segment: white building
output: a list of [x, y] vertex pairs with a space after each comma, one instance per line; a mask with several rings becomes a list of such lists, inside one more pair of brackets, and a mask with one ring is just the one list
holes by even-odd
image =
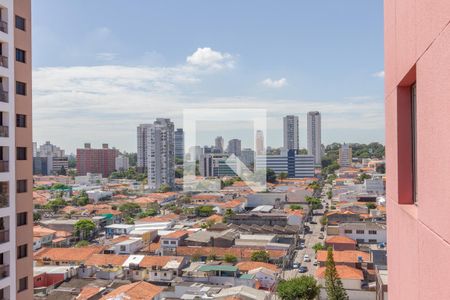
[[321, 116], [320, 112], [316, 111], [311, 111], [313, 112], [308, 112], [307, 117], [307, 146], [308, 154], [315, 156], [315, 165], [321, 165], [322, 150], [321, 147]]
[[174, 134], [175, 150], [175, 158], [180, 159], [184, 159], [185, 152], [184, 149], [184, 132], [182, 128], [177, 128]]
[[152, 125], [151, 127], [147, 128], [147, 158], [148, 180], [148, 185], [151, 190], [158, 190], [163, 184], [174, 188], [175, 170], [174, 139], [174, 124], [168, 119], [158, 118]]
[[286, 173], [288, 176], [288, 178], [306, 178], [315, 176], [315, 169], [314, 156], [310, 155], [300, 155], [296, 154], [294, 150], [291, 150], [287, 152], [283, 150], [282, 154], [278, 155], [256, 156], [256, 166], [263, 165], [268, 169], [272, 169], [278, 176], [281, 173]]
[[256, 132], [256, 136], [255, 145], [256, 155], [265, 155], [265, 149], [264, 138], [264, 134], [262, 130], [257, 130]]
[[[64, 150], [52, 144], [48, 141], [47, 141], [35, 150], [34, 157], [34, 169], [36, 174], [48, 175], [52, 174], [56, 174], [60, 173], [63, 168], [66, 172], [68, 169], [68, 158], [65, 154]], [[41, 165], [38, 168], [37, 165]], [[42, 163], [44, 166], [43, 168]]]
[[346, 236], [355, 240], [359, 243], [386, 243], [386, 226], [387, 225], [373, 222], [353, 222], [351, 223], [343, 223], [339, 224], [339, 235]]
[[145, 172], [147, 169], [147, 145], [148, 147], [147, 138], [147, 130], [154, 124], [140, 124], [137, 128], [137, 167], [140, 172]]
[[352, 149], [349, 145], [344, 143], [339, 150], [339, 158], [338, 162], [339, 166], [344, 167], [350, 167], [352, 163]]
[[283, 133], [284, 149], [289, 150], [298, 150], [299, 148], [299, 120], [297, 116], [292, 115], [288, 115], [283, 118]]
[[363, 184], [365, 192], [379, 195], [384, 195], [385, 193], [385, 187], [384, 182], [382, 178], [375, 178], [371, 179], [365, 179]]
[[120, 155], [115, 158], [115, 169], [118, 171], [125, 171], [129, 169], [129, 159], [128, 157], [123, 155]]

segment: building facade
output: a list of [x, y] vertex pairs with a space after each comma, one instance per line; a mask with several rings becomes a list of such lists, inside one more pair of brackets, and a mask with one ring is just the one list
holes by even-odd
[[321, 116], [320, 112], [316, 111], [311, 111], [313, 112], [308, 112], [307, 117], [307, 146], [308, 154], [315, 156], [315, 165], [321, 165], [322, 152], [321, 143]]
[[239, 157], [241, 156], [241, 140], [237, 139], [231, 139], [228, 143], [227, 151], [229, 155], [233, 154]]
[[206, 177], [213, 177], [234, 176], [238, 175], [232, 170], [235, 169], [240, 174], [240, 167], [236, 159], [231, 159], [228, 154], [215, 154], [211, 153], [209, 154], [203, 154], [200, 159], [199, 163], [199, 167], [200, 175]]
[[116, 167], [115, 166], [116, 158], [119, 154], [119, 151], [116, 149], [110, 149], [107, 144], [103, 144], [101, 149], [92, 149], [90, 143], [86, 143], [84, 147], [77, 149], [77, 175], [80, 176], [86, 175], [88, 173], [99, 173], [103, 175], [103, 177], [108, 177], [111, 173], [115, 171]]
[[158, 118], [147, 131], [147, 154], [148, 184], [150, 189], [155, 190], [159, 189], [163, 184], [174, 188], [175, 172], [175, 153], [174, 124], [168, 119], [162, 118]]
[[338, 160], [339, 166], [344, 167], [350, 167], [352, 164], [352, 148], [348, 145], [350, 144], [343, 143], [345, 144], [342, 144], [339, 150], [339, 156]]
[[55, 175], [59, 174], [64, 175], [67, 173], [68, 167], [68, 158], [65, 154], [64, 150], [52, 144], [48, 140], [44, 144], [34, 151], [33, 158], [33, 174], [46, 175]]
[[255, 151], [249, 148], [244, 148], [241, 152], [241, 161], [249, 168], [254, 166], [255, 160]]
[[215, 148], [220, 152], [218, 153], [223, 153], [224, 151], [224, 140], [222, 136], [217, 136], [215, 139]]
[[256, 155], [265, 155], [266, 153], [265, 149], [264, 134], [262, 130], [257, 130], [256, 133], [255, 147]]
[[292, 115], [288, 115], [283, 118], [283, 133], [284, 149], [289, 150], [298, 150], [299, 148], [299, 120], [297, 116]]
[[32, 192], [33, 187], [32, 168], [33, 147], [32, 138], [32, 82], [31, 69], [32, 65], [31, 22], [31, 0], [1, 0], [0, 5], [0, 139], [0, 299], [33, 299], [33, 236], [32, 229], [33, 221], [32, 217], [33, 213]]
[[125, 171], [129, 169], [130, 168], [129, 163], [129, 159], [127, 156], [123, 155], [118, 155], [115, 159], [115, 170], [118, 171]]
[[177, 128], [174, 134], [175, 148], [175, 158], [180, 159], [184, 159], [185, 152], [184, 147], [184, 132], [182, 128]]
[[147, 130], [153, 125], [151, 124], [140, 124], [137, 128], [137, 170], [142, 173], [147, 172], [147, 144], [148, 146], [147, 139]]
[[450, 90], [450, 25], [450, 1], [417, 1], [385, 0], [385, 83], [386, 157], [388, 229], [388, 268], [389, 284], [388, 295], [389, 299], [450, 299], [450, 286], [447, 282], [448, 271], [450, 267], [450, 226], [448, 214], [450, 210], [450, 202], [448, 198], [450, 187], [447, 176], [438, 175], [450, 164], [450, 130], [450, 109], [448, 97]]
[[264, 166], [268, 169], [272, 169], [277, 176], [281, 173], [286, 173], [288, 176], [288, 178], [305, 178], [314, 177], [315, 173], [315, 169], [314, 156], [310, 155], [298, 155], [296, 151], [292, 150], [284, 151], [279, 155], [256, 156], [256, 167], [260, 166]]

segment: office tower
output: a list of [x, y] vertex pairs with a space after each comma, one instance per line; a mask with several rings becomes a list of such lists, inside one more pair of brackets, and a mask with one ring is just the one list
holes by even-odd
[[215, 148], [219, 150], [219, 153], [223, 153], [224, 151], [224, 140], [222, 136], [217, 136], [215, 139]]
[[241, 140], [237, 139], [231, 139], [228, 143], [227, 151], [229, 155], [233, 154], [239, 157], [240, 155], [241, 157]]
[[184, 148], [184, 132], [182, 128], [177, 128], [174, 134], [175, 144], [175, 158], [180, 159], [184, 159], [184, 153], [185, 155]]
[[249, 148], [244, 148], [241, 152], [241, 161], [249, 168], [253, 166], [254, 166], [255, 155], [255, 151]]
[[47, 142], [39, 147], [35, 152], [33, 159], [33, 174], [46, 175], [66, 175], [68, 168], [68, 158], [65, 154], [65, 151], [47, 141]]
[[265, 155], [264, 135], [262, 130], [257, 130], [256, 133], [256, 139], [255, 144], [256, 155]]
[[315, 173], [314, 158], [312, 155], [298, 155], [295, 150], [284, 150], [278, 155], [266, 155], [256, 156], [256, 166], [264, 166], [268, 169], [272, 169], [278, 176], [282, 172], [287, 174], [289, 178], [307, 178], [314, 177]]
[[77, 148], [77, 175], [85, 175], [88, 173], [100, 173], [104, 177], [108, 177], [111, 173], [115, 171], [115, 164], [116, 158], [119, 154], [118, 150], [114, 148], [110, 149], [107, 144], [102, 144], [102, 148], [98, 149], [91, 148], [91, 143], [85, 143], [84, 148]]
[[338, 163], [340, 167], [350, 167], [352, 164], [352, 149], [349, 145], [344, 143], [345, 144], [342, 144], [340, 149], [339, 150], [339, 154]]
[[153, 125], [151, 124], [140, 124], [137, 128], [137, 168], [138, 172], [144, 173], [147, 172], [147, 155], [148, 157], [147, 148], [147, 130]]
[[175, 173], [175, 157], [174, 153], [175, 149], [174, 128], [174, 124], [168, 119], [162, 118], [158, 118], [147, 131], [147, 154], [148, 184], [150, 189], [155, 190], [159, 189], [162, 185], [166, 185], [172, 188], [174, 187]]
[[297, 116], [292, 115], [288, 115], [283, 118], [283, 126], [284, 148], [287, 150], [298, 150], [299, 148], [299, 121]]
[[218, 154], [212, 153], [207, 154], [202, 154], [199, 161], [199, 171], [201, 176], [206, 177], [213, 177], [234, 176], [238, 175], [232, 170], [236, 169], [239, 175], [241, 171], [239, 163], [238, 165], [236, 159], [229, 158], [229, 154], [217, 153]]
[[0, 295], [2, 299], [33, 299], [33, 205], [32, 192], [33, 188], [32, 167], [33, 144], [32, 139], [32, 92], [31, 5], [31, 0], [3, 0], [0, 6], [0, 139], [0, 256]]
[[450, 80], [450, 25], [450, 1], [432, 1], [420, 0], [412, 1], [390, 0], [385, 2], [385, 77], [386, 163], [387, 193], [386, 198], [388, 217], [387, 247], [388, 251], [388, 299], [424, 300], [429, 299], [450, 299], [450, 286], [447, 280], [450, 268], [450, 225], [449, 221], [450, 203], [449, 199], [450, 185], [446, 173], [450, 160], [450, 108], [449, 104]]
[[127, 156], [123, 155], [120, 155], [116, 157], [115, 162], [115, 170], [118, 171], [127, 171], [129, 168], [129, 159]]
[[313, 112], [308, 112], [307, 117], [307, 146], [308, 154], [315, 156], [315, 165], [321, 165], [322, 152], [321, 145], [321, 116], [320, 112], [316, 111], [311, 111]]

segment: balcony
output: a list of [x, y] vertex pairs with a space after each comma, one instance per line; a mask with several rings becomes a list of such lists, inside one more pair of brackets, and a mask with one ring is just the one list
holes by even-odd
[[0, 101], [3, 102], [8, 103], [9, 101], [8, 92], [6, 91], [0, 91]]
[[9, 127], [7, 126], [0, 125], [0, 137], [8, 137], [9, 135]]
[[5, 32], [3, 33], [8, 33], [8, 23], [5, 21], [1, 21], [0, 19], [0, 31]]
[[0, 56], [0, 66], [6, 68], [8, 68], [8, 57], [1, 55]]
[[9, 172], [9, 161], [4, 160], [0, 160], [0, 172]]
[[9, 196], [7, 192], [0, 192], [0, 208], [4, 208], [9, 206]]
[[9, 269], [9, 265], [0, 265], [0, 280], [5, 278], [9, 277], [10, 274]]
[[9, 230], [7, 229], [3, 229], [5, 230], [0, 230], [0, 244], [9, 242]]

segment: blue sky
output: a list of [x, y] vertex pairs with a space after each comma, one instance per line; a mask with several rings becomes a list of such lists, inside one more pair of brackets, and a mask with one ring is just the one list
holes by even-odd
[[[183, 108], [227, 107], [266, 108], [269, 117], [267, 137], [269, 145], [278, 146], [282, 144], [281, 119], [284, 114], [297, 114], [300, 118], [301, 147], [306, 145], [306, 113], [311, 110], [322, 111], [323, 143], [384, 141], [383, 92], [383, 6], [382, 0], [308, 1], [189, 1], [41, 0], [33, 2], [34, 139], [39, 143], [49, 140], [71, 152], [86, 141], [96, 146], [106, 142], [122, 150], [136, 151], [136, 126], [140, 123], [150, 122], [157, 117], [171, 117], [179, 127]], [[212, 133], [211, 140], [205, 134], [199, 144], [212, 144], [215, 135], [239, 137], [239, 131]]]

